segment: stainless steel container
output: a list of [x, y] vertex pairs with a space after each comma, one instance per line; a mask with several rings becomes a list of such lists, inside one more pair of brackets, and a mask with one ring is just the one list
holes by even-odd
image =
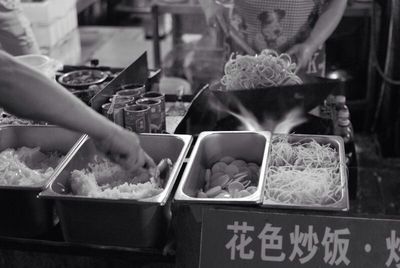
[[129, 130], [138, 133], [150, 133], [151, 127], [151, 122], [150, 113], [151, 109], [150, 106], [146, 105], [141, 105], [135, 104], [137, 105], [132, 105], [124, 107], [124, 127]]
[[[286, 204], [280, 203], [264, 198], [262, 206], [266, 207], [285, 208], [305, 209], [320, 210], [328, 210], [345, 211], [349, 210], [349, 200], [348, 191], [347, 174], [347, 170], [345, 156], [344, 143], [342, 138], [338, 136], [316, 135], [302, 135], [295, 134], [291, 135], [288, 135], [288, 143], [303, 143], [308, 142], [312, 139], [322, 145], [328, 145], [333, 148], [338, 152], [340, 168], [339, 169], [341, 185], [342, 187], [340, 200], [335, 203], [324, 205], [306, 205]], [[266, 179], [265, 186], [267, 190], [268, 187], [268, 183]]]
[[[34, 237], [44, 233], [50, 229], [53, 225], [53, 203], [49, 200], [40, 200], [36, 196], [47, 187], [51, 179], [40, 185], [30, 186], [14, 186], [0, 185], [0, 212], [1, 216], [0, 225], [0, 236], [27, 237]], [[40, 146], [41, 152], [52, 152], [57, 151], [66, 156], [78, 144], [78, 141], [83, 135], [61, 128], [54, 126], [5, 126], [0, 128], [0, 151], [10, 148], [19, 148], [23, 146], [30, 147], [35, 147]], [[63, 166], [65, 159], [55, 168], [55, 173]]]
[[142, 92], [142, 88], [144, 87], [138, 87], [140, 88], [127, 89], [118, 91], [116, 94], [117, 96], [126, 97], [124, 96], [132, 98], [136, 101], [137, 100], [138, 100]]
[[136, 101], [137, 106], [138, 105], [146, 105], [150, 107], [149, 115], [150, 119], [150, 127], [151, 133], [161, 133], [162, 131], [162, 124], [165, 120], [165, 118], [161, 117], [164, 115], [165, 117], [165, 113], [162, 113], [162, 107], [161, 100], [159, 99], [140, 99]]
[[69, 158], [65, 167], [58, 173], [48, 189], [40, 194], [40, 198], [47, 198], [55, 201], [57, 212], [60, 218], [64, 238], [68, 242], [109, 246], [135, 247], [146, 248], [157, 248], [164, 245], [168, 228], [170, 211], [166, 205], [193, 137], [186, 135], [140, 134], [141, 147], [157, 162], [164, 158], [169, 158], [173, 161], [174, 165], [169, 177], [166, 181], [163, 192], [156, 196], [140, 200], [95, 198], [71, 195], [69, 181], [71, 170], [86, 168], [98, 152], [91, 139], [87, 137]]
[[[263, 195], [265, 172], [270, 145], [271, 136], [270, 132], [226, 131], [228, 132], [202, 132], [199, 136], [181, 180], [174, 198], [177, 202], [194, 203], [227, 204], [255, 204], [262, 203]], [[203, 187], [205, 180], [205, 173], [207, 168], [224, 156], [230, 156], [236, 159], [240, 159], [249, 162], [257, 163], [260, 167], [260, 174], [256, 192], [247, 197], [237, 198], [198, 198], [197, 193]]]
[[160, 93], [160, 92], [149, 91], [142, 94], [141, 93], [141, 98], [150, 99], [154, 99], [161, 100], [161, 117], [162, 123], [161, 121], [162, 126], [162, 130], [165, 131], [166, 129], [166, 117], [165, 98], [165, 94]]

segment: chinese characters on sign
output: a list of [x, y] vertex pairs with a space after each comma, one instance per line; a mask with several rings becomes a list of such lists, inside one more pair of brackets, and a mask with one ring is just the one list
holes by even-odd
[[[252, 236], [255, 232], [255, 227], [250, 225], [245, 221], [240, 223], [236, 221], [231, 225], [227, 225], [227, 230], [233, 232], [233, 236], [225, 245], [226, 249], [230, 250], [230, 259], [234, 261], [237, 257], [236, 252], [239, 252], [238, 258], [245, 260], [251, 260], [255, 258], [254, 252], [251, 248], [251, 243], [260, 243], [261, 247], [260, 257], [262, 261], [277, 262], [283, 262], [287, 256], [283, 251], [283, 237], [279, 234], [282, 228], [273, 226], [269, 223], [266, 223], [262, 231], [257, 236], [258, 240], [253, 240]], [[349, 246], [349, 239], [350, 231], [347, 229], [333, 230], [326, 226], [324, 235], [320, 243], [324, 251], [324, 256], [323, 260], [326, 264], [333, 265], [339, 265], [343, 262], [347, 267], [351, 262], [346, 256]], [[313, 231], [313, 226], [309, 225], [306, 232], [300, 232], [300, 225], [295, 225], [294, 231], [290, 233], [290, 242], [293, 249], [288, 259], [292, 262], [297, 261], [302, 264], [309, 262], [317, 253], [319, 240], [316, 232]], [[396, 241], [397, 250], [400, 245], [400, 240]], [[399, 261], [399, 256], [395, 255], [394, 260]]]
[[392, 230], [391, 231], [390, 237], [386, 238], [386, 246], [389, 251], [390, 251], [389, 256], [385, 264], [387, 267], [391, 267], [393, 262], [395, 266], [395, 267], [400, 268], [400, 258], [398, 254], [400, 251], [400, 238], [396, 236], [396, 231]]
[[[250, 244], [252, 242], [252, 238], [248, 235], [246, 235], [247, 232], [251, 232], [254, 231], [254, 227], [250, 226], [247, 226], [247, 223], [245, 222], [241, 225], [240, 226], [236, 220], [233, 225], [228, 225], [226, 229], [231, 230], [235, 233], [231, 240], [227, 243], [225, 247], [230, 250], [230, 256], [231, 260], [235, 260], [236, 258], [236, 251], [239, 251], [239, 258], [242, 259], [253, 259], [254, 255], [254, 251], [250, 249], [247, 253], [245, 247]], [[240, 237], [237, 235], [240, 234]], [[239, 242], [238, 240], [239, 237]]]
[[199, 264], [201, 268], [219, 268], [223, 267], [236, 268], [248, 267], [257, 268], [272, 267], [277, 268], [304, 267], [367, 268], [371, 267], [400, 268], [400, 220], [321, 215], [286, 213], [278, 213], [259, 211], [239, 211], [219, 209], [207, 209], [203, 215]]

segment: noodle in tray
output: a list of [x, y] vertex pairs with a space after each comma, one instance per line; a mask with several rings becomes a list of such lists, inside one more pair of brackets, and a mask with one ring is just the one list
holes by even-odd
[[301, 205], [328, 205], [340, 201], [342, 188], [340, 174], [340, 164], [338, 154], [336, 150], [328, 145], [321, 145], [311, 138], [303, 142], [289, 143], [287, 136], [278, 136], [273, 139], [271, 156], [266, 181], [265, 198], [278, 203]]

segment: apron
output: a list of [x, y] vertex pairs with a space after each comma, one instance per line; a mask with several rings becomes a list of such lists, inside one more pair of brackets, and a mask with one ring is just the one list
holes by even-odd
[[1, 7], [8, 10], [12, 10], [16, 9], [20, 7], [20, 0], [0, 0], [0, 7]]
[[30, 22], [23, 12], [21, 5], [19, 0], [0, 0], [0, 48], [15, 56], [27, 54], [39, 54], [40, 51], [33, 32], [31, 26]]
[[[318, 19], [322, 8], [323, 0], [235, 0], [233, 7], [229, 13], [231, 27], [237, 31], [242, 39], [258, 53], [262, 50], [267, 48], [275, 50], [279, 53], [283, 53], [293, 46], [306, 40]], [[312, 75], [323, 76], [325, 72], [325, 56], [324, 45], [315, 52], [306, 69], [302, 71]], [[238, 47], [232, 42], [227, 42], [231, 52], [237, 52], [242, 53]]]

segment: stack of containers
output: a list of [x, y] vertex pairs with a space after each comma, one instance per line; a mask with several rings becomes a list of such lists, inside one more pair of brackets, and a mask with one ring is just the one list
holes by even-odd
[[[42, 52], [43, 53], [64, 63], [76, 63], [76, 59], [79, 59], [81, 54], [79, 36], [77, 29], [78, 24], [77, 19], [76, 0], [45, 0], [38, 2], [30, 2], [22, 3], [22, 7], [25, 14], [30, 21], [36, 38]], [[65, 49], [66, 43], [68, 47]]]

